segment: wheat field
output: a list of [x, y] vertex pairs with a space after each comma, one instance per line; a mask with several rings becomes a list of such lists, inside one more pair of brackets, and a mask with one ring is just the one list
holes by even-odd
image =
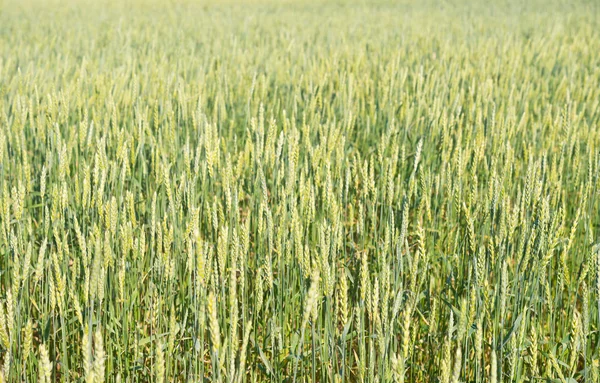
[[431, 382], [438, 383], [479, 382], [600, 382], [600, 5], [596, 1], [520, 0], [479, 1], [189, 0], [5, 0], [0, 3], [0, 382], [226, 382]]

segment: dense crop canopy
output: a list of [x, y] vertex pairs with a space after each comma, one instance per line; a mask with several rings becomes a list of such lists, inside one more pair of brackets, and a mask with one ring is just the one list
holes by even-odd
[[491, 1], [464, 0], [433, 2], [286, 0], [199, 1], [76, 1], [6, 0], [0, 4], [0, 381], [11, 382], [453, 382], [600, 382], [600, 6], [594, 1]]

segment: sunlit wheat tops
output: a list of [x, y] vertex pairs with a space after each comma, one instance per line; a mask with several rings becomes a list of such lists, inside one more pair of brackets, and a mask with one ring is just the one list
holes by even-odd
[[600, 6], [593, 1], [459, 1], [449, 2], [297, 0], [181, 1], [136, 0], [123, 2], [5, 0], [0, 9], [0, 382], [226, 382], [482, 382], [600, 382], [600, 19]]

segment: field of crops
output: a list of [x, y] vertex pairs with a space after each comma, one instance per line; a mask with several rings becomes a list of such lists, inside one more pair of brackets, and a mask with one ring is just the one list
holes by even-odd
[[427, 1], [241, 0], [237, 1], [147, 0], [3, 0], [0, 9], [0, 382], [289, 382], [600, 382], [600, 4], [594, 1]]

